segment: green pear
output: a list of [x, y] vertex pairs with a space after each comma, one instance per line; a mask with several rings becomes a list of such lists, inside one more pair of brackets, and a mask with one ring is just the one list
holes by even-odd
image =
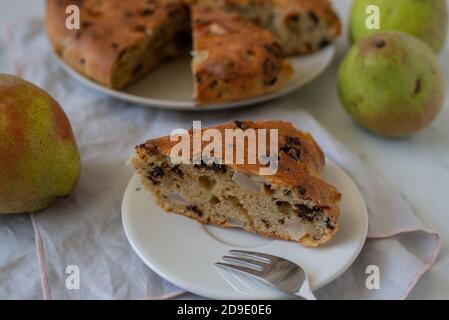
[[71, 126], [64, 112], [57, 102], [43, 90], [28, 82], [12, 75], [0, 74], [0, 214], [34, 212], [50, 206], [56, 199], [67, 196], [73, 189], [80, 175], [80, 158]]
[[390, 31], [376, 33], [361, 41], [352, 47], [340, 66], [338, 77], [339, 94], [343, 105], [358, 123], [376, 133], [391, 137], [405, 137], [417, 132], [430, 125], [441, 109], [444, 97], [444, 82], [441, 69], [432, 50], [422, 41], [403, 32]]
[[448, 25], [448, 13], [446, 0], [354, 0], [350, 17], [350, 34], [352, 42], [357, 42], [369, 35], [379, 30], [369, 29], [366, 24], [367, 19], [370, 15], [366, 13], [366, 8], [371, 5], [376, 5], [379, 9], [380, 30], [393, 30], [405, 32], [418, 38], [425, 42], [437, 53], [444, 47]]

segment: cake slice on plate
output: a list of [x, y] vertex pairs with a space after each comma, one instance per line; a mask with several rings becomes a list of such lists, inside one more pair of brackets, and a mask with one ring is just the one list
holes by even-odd
[[248, 21], [238, 14], [229, 12], [222, 8], [211, 6], [195, 5], [191, 7], [193, 39], [193, 56], [192, 67], [195, 84], [195, 98], [200, 104], [229, 102], [259, 96], [276, 91], [283, 87], [293, 73], [292, 67], [283, 57], [282, 48], [277, 38], [270, 32]]
[[[325, 166], [325, 159], [322, 151], [309, 134], [297, 130], [289, 123], [279, 121], [245, 122], [235, 121], [214, 127], [225, 138], [227, 129], [240, 131], [266, 129], [278, 129], [278, 154], [277, 171], [270, 175], [261, 175], [261, 170], [266, 164], [256, 163], [226, 164], [224, 155], [211, 161], [177, 163], [171, 156], [172, 148], [177, 144], [168, 136], [148, 141], [136, 147], [136, 156], [130, 161], [140, 176], [145, 187], [154, 194], [159, 205], [167, 211], [172, 211], [206, 224], [213, 224], [225, 227], [236, 227], [271, 238], [298, 242], [306, 246], [315, 247], [327, 242], [335, 235], [338, 229], [339, 203], [341, 196], [334, 187], [324, 181], [320, 174]], [[192, 128], [186, 136], [193, 138]], [[190, 160], [194, 161], [195, 157], [192, 151]], [[249, 148], [246, 143], [244, 149], [246, 154]], [[201, 148], [208, 146], [204, 141]], [[234, 153], [239, 149], [235, 146]], [[258, 146], [254, 150], [259, 150], [259, 141]]]

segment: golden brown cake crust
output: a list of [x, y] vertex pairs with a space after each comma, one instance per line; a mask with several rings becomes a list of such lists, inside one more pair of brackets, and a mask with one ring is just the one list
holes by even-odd
[[[224, 137], [225, 133], [225, 129], [279, 129], [279, 160], [277, 173], [273, 175], [264, 176], [264, 179], [276, 186], [290, 189], [300, 197], [307, 199], [313, 202], [318, 206], [324, 209], [326, 216], [336, 223], [339, 215], [339, 202], [342, 196], [334, 187], [322, 180], [321, 173], [325, 164], [325, 158], [323, 152], [313, 139], [310, 134], [299, 131], [290, 123], [281, 121], [261, 121], [257, 122], [249, 121], [234, 121], [212, 128], [218, 129]], [[136, 151], [138, 157], [146, 157], [148, 150], [155, 149], [165, 156], [169, 156], [173, 146], [178, 143], [175, 141], [171, 141], [169, 136], [159, 138], [147, 141], [146, 143], [137, 147]], [[228, 166], [241, 173], [252, 176], [258, 176], [262, 164], [229, 164]], [[203, 142], [203, 147], [209, 143]], [[317, 240], [311, 239], [311, 243]], [[189, 133], [192, 135], [192, 129]], [[244, 162], [247, 163], [247, 157]], [[224, 162], [224, 154], [222, 160]]]
[[270, 32], [249, 22], [237, 13], [232, 13], [220, 8], [215, 8], [207, 6], [195, 5], [192, 9], [192, 25], [194, 41], [194, 53], [193, 70], [196, 83], [195, 96], [198, 101], [204, 103], [232, 101], [260, 95], [275, 91], [282, 87], [292, 74], [293, 70], [289, 63], [282, 57], [282, 48], [277, 38]]
[[329, 0], [189, 0], [192, 2], [212, 6], [224, 7], [231, 11], [235, 11], [240, 13], [248, 19], [274, 32], [279, 38], [283, 47], [283, 52], [287, 55], [307, 54], [318, 50], [335, 40], [341, 33], [342, 25]]
[[[179, 14], [186, 9], [184, 2], [180, 0], [153, 0], [149, 1], [129, 0], [47, 0], [46, 17], [46, 26], [49, 38], [56, 53], [60, 57], [74, 69], [84, 75], [108, 87], [123, 87], [132, 81], [121, 81], [114, 79], [120, 58], [129, 50], [134, 48], [153, 32], [168, 22], [173, 15]], [[65, 12], [68, 5], [77, 5], [80, 10], [81, 25], [79, 30], [70, 30], [66, 28], [66, 20], [69, 15]], [[135, 72], [140, 72], [137, 64]]]

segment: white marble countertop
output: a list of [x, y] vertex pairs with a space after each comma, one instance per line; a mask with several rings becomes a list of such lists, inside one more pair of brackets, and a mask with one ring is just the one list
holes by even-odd
[[[428, 228], [439, 232], [443, 241], [443, 245], [435, 265], [420, 280], [410, 296], [413, 299], [449, 299], [449, 220], [449, 98], [446, 97], [444, 108], [438, 118], [431, 127], [411, 138], [403, 140], [390, 140], [374, 136], [357, 126], [343, 109], [338, 98], [336, 84], [336, 72], [340, 62], [348, 48], [346, 37], [342, 37], [339, 43], [339, 52], [335, 62], [320, 78], [289, 97], [293, 101], [311, 113], [332, 133], [358, 154], [363, 161], [373, 167], [389, 181], [409, 202], [416, 214]], [[0, 26], [0, 73], [13, 72], [6, 48], [4, 32], [9, 22], [28, 16], [42, 16], [44, 11], [44, 0], [1, 0]], [[440, 57], [446, 80], [446, 92], [449, 92], [449, 39], [445, 48]], [[334, 2], [341, 17], [346, 23], [351, 0], [339, 0]]]

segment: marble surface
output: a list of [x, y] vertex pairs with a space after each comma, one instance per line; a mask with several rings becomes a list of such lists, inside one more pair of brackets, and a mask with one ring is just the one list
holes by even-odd
[[[368, 133], [353, 122], [343, 109], [337, 95], [336, 81], [338, 66], [348, 49], [347, 37], [343, 35], [338, 44], [338, 54], [334, 63], [320, 78], [289, 97], [294, 102], [311, 113], [333, 134], [359, 155], [364, 162], [374, 168], [401, 193], [414, 209], [416, 214], [427, 227], [440, 232], [443, 242], [442, 249], [434, 267], [421, 278], [410, 296], [411, 299], [449, 299], [449, 208], [449, 98], [447, 97], [442, 111], [436, 121], [426, 130], [410, 138], [402, 140], [393, 140], [381, 138]], [[29, 16], [40, 16], [44, 14], [45, 0], [1, 0], [0, 23], [0, 73], [12, 72], [12, 69], [5, 41], [5, 33], [10, 22]], [[449, 92], [449, 40], [439, 59], [442, 65], [446, 80], [446, 91]], [[351, 0], [334, 0], [334, 4], [343, 20], [347, 21]]]

